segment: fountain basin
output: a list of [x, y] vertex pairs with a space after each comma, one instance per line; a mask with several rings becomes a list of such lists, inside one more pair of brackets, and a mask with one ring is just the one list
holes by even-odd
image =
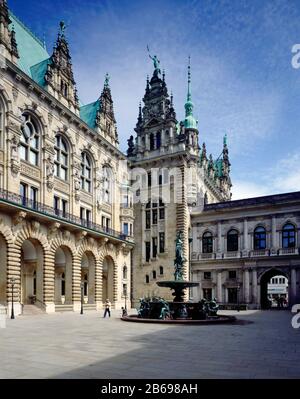
[[172, 294], [174, 297], [174, 302], [183, 302], [184, 300], [184, 289], [195, 287], [199, 285], [199, 283], [195, 282], [186, 281], [182, 281], [178, 280], [180, 281], [165, 281], [157, 282], [158, 287], [164, 287], [169, 288], [175, 292]]
[[235, 323], [237, 320], [235, 316], [229, 316], [223, 315], [215, 317], [205, 319], [205, 320], [180, 319], [173, 320], [165, 319], [166, 320], [158, 319], [152, 319], [140, 318], [136, 315], [132, 315], [126, 316], [120, 319], [127, 322], [146, 323], [171, 324], [184, 325], [205, 325], [226, 324]]

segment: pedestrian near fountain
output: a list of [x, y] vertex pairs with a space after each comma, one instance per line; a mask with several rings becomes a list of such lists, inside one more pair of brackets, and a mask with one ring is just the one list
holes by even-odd
[[111, 303], [109, 299], [107, 299], [105, 303], [105, 310], [103, 318], [105, 318], [108, 313], [109, 317], [111, 317]]

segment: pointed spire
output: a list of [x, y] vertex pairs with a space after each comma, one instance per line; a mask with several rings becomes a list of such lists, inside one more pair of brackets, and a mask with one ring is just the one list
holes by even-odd
[[17, 58], [19, 58], [18, 48], [16, 39], [15, 34], [15, 30], [14, 25], [12, 25], [11, 34], [11, 48], [13, 55]]
[[104, 84], [104, 88], [107, 89], [109, 88], [109, 85], [110, 77], [108, 73], [106, 73], [105, 78]]
[[190, 61], [190, 57], [189, 55], [188, 70], [188, 86], [187, 101], [190, 102], [191, 100], [191, 68]]

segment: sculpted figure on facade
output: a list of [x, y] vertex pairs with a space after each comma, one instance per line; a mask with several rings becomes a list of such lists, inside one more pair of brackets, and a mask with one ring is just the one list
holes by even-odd
[[14, 176], [18, 175], [18, 174], [20, 170], [20, 165], [19, 146], [19, 141], [16, 135], [15, 135], [12, 137], [10, 149], [11, 165], [11, 169]]

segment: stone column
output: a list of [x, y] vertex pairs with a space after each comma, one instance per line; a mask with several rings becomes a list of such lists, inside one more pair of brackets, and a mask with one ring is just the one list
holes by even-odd
[[274, 214], [272, 217], [272, 226], [271, 231], [272, 229], [271, 238], [271, 254], [276, 254], [277, 244], [278, 246], [277, 241], [276, 224], [276, 217]]
[[72, 290], [73, 306], [73, 310], [76, 311], [80, 310], [81, 304], [81, 260], [77, 255], [73, 260], [73, 266], [72, 270], [73, 278]]
[[223, 299], [222, 294], [222, 271], [218, 271], [217, 274], [217, 301], [221, 303], [222, 303]]
[[255, 304], [260, 305], [257, 302], [257, 271], [258, 270], [254, 269], [252, 271], [252, 303]]
[[220, 221], [219, 220], [217, 227], [217, 258], [220, 258], [222, 255], [222, 226]]
[[249, 275], [249, 271], [250, 270], [246, 269], [244, 271], [244, 297], [245, 303], [249, 303], [250, 301], [250, 286]]
[[[146, 259], [145, 241], [145, 237], [146, 219], [146, 208], [144, 204], [142, 204], [141, 207], [141, 215], [142, 233], [141, 242], [142, 248], [140, 248], [141, 253], [142, 257], [142, 263], [145, 263]], [[150, 215], [150, 219], [152, 217], [151, 213]]]
[[290, 304], [292, 305], [296, 303], [297, 297], [297, 275], [296, 270], [297, 269], [293, 268], [291, 270], [291, 293]]
[[95, 297], [96, 309], [98, 310], [102, 309], [102, 302], [103, 280], [103, 259], [102, 262], [99, 258], [96, 260], [95, 269]]
[[243, 255], [246, 256], [248, 255], [248, 223], [247, 219], [244, 219], [243, 237]]

